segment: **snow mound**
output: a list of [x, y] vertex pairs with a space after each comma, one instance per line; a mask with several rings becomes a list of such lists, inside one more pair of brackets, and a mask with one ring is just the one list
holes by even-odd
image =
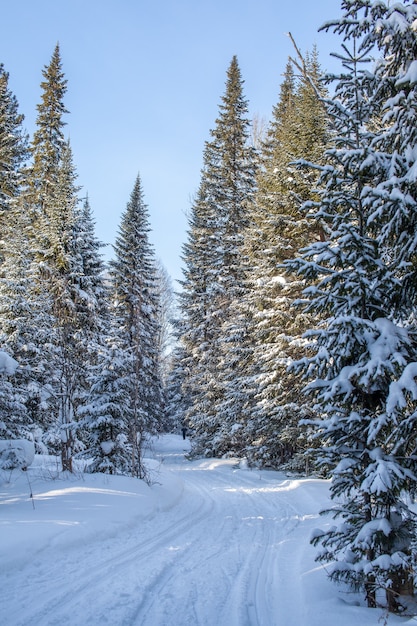
[[32, 464], [35, 456], [35, 450], [34, 443], [30, 441], [22, 439], [10, 440], [0, 440], [0, 469], [6, 470], [17, 469], [25, 469]]

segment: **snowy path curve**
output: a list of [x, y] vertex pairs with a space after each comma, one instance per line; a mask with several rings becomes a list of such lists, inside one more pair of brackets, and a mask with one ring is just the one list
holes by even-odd
[[[318, 512], [327, 489], [323, 481], [302, 481], [303, 489], [299, 489], [300, 481], [287, 479], [277, 472], [253, 471], [237, 468], [232, 461], [203, 460], [190, 462], [185, 459], [182, 442], [176, 437], [160, 448], [156, 445], [154, 454], [182, 485], [182, 493], [169, 507], [130, 525], [109, 529], [107, 535], [88, 539], [85, 543], [63, 542], [60, 538], [46, 542], [29, 562], [18, 562], [0, 577], [0, 606], [7, 606], [7, 620], [0, 622], [6, 626], [74, 626], [107, 624], [113, 626], [294, 626], [332, 624], [327, 619], [327, 607], [316, 603], [315, 615], [308, 614], [309, 594], [317, 593], [314, 581], [317, 573], [308, 539], [309, 531], [317, 525]], [[287, 607], [291, 605], [291, 619]]]

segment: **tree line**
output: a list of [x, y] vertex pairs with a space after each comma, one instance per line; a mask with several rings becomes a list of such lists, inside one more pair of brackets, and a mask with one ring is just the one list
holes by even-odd
[[315, 51], [288, 60], [270, 123], [264, 133], [253, 135], [237, 56], [230, 63], [217, 119], [205, 147], [200, 182], [192, 204], [183, 256], [184, 267], [169, 375], [162, 365], [161, 278], [149, 240], [148, 214], [139, 175], [121, 221], [113, 259], [106, 270], [102, 261], [88, 199], [80, 200], [70, 146], [63, 133], [65, 82], [58, 45], [45, 72], [36, 130], [30, 145], [22, 130], [22, 121], [3, 66], [0, 73], [0, 217], [3, 236], [0, 243], [0, 330], [3, 347], [20, 363], [15, 377], [0, 380], [1, 437], [30, 437], [55, 452], [60, 450], [63, 468], [71, 471], [74, 455], [87, 455], [90, 470], [146, 476], [141, 456], [146, 437], [176, 423], [189, 428], [194, 456], [239, 456], [255, 466], [319, 472], [331, 478], [334, 526], [316, 532], [312, 542], [321, 546], [317, 559], [329, 564], [330, 578], [364, 591], [369, 606], [378, 606], [382, 593], [390, 611], [404, 610], [400, 596], [413, 590], [416, 552], [416, 522], [412, 504], [416, 477], [417, 334], [415, 324], [416, 287], [417, 103], [417, 4], [408, 1], [341, 0], [341, 17], [323, 26], [341, 37], [340, 74], [324, 74]]
[[16, 97], [9, 91], [7, 71], [0, 65], [0, 218], [2, 233], [0, 245], [0, 334], [2, 348], [18, 361], [19, 367], [13, 379], [3, 375], [0, 386], [0, 436], [4, 438], [24, 437], [35, 441], [39, 451], [60, 454], [63, 470], [73, 471], [73, 458], [86, 456], [89, 460], [88, 470], [146, 476], [141, 454], [146, 436], [164, 429], [164, 403], [162, 357], [164, 350], [161, 304], [164, 278], [149, 240], [149, 219], [139, 174], [123, 215], [114, 249], [114, 259], [105, 268], [88, 198], [81, 198], [70, 143], [64, 137], [65, 94], [67, 87], [58, 44], [47, 67], [43, 69], [42, 93], [32, 142], [22, 129], [23, 117], [18, 111]]

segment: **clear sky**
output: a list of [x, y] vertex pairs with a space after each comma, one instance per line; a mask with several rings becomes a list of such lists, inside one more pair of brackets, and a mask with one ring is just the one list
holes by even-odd
[[[338, 50], [340, 42], [331, 35], [317, 32], [324, 22], [340, 15], [340, 2], [335, 0], [115, 0], [20, 0], [3, 4], [0, 60], [10, 75], [9, 86], [19, 102], [19, 111], [25, 115], [25, 127], [32, 137], [41, 91], [42, 69], [49, 64], [55, 45], [59, 41], [65, 77], [69, 80], [65, 104], [70, 113], [66, 118], [66, 132], [71, 141], [79, 183], [89, 196], [96, 223], [96, 234], [104, 243], [114, 243], [121, 218], [138, 173], [141, 177], [145, 201], [149, 208], [152, 230], [150, 238], [159, 257], [174, 280], [181, 278], [181, 248], [186, 239], [187, 215], [199, 183], [204, 144], [214, 126], [221, 97], [224, 92], [227, 70], [233, 55], [237, 55], [251, 118], [255, 115], [268, 120], [278, 99], [279, 87], [288, 57], [294, 53], [288, 32], [292, 33], [303, 53], [317, 44], [323, 69], [334, 69], [335, 63], [328, 53]], [[112, 249], [110, 244], [104, 258], [111, 258]]]

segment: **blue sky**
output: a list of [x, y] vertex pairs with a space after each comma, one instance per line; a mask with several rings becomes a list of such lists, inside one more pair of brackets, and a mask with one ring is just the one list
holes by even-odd
[[[294, 53], [287, 32], [291, 32], [303, 52], [317, 45], [322, 68], [333, 69], [336, 65], [328, 53], [338, 50], [340, 42], [331, 35], [316, 32], [325, 21], [340, 16], [340, 3], [336, 0], [300, 0], [291, 2], [286, 0], [76, 0], [21, 0], [2, 6], [2, 34], [0, 42], [0, 60], [10, 75], [9, 86], [17, 98], [28, 131], [32, 136], [41, 92], [42, 69], [49, 64], [56, 42], [60, 44], [64, 72], [69, 84], [65, 102], [69, 112], [66, 131], [71, 141], [79, 183], [89, 195], [96, 222], [97, 237], [112, 245], [137, 174], [141, 176], [145, 200], [150, 212], [152, 230], [150, 238], [159, 257], [174, 280], [181, 278], [181, 248], [186, 239], [187, 215], [199, 183], [204, 144], [214, 126], [225, 85], [226, 72], [233, 55], [237, 55], [244, 82], [244, 93], [249, 102], [249, 115], [269, 119], [278, 98], [280, 84], [288, 56]], [[111, 258], [111, 245], [106, 249], [105, 258]]]

